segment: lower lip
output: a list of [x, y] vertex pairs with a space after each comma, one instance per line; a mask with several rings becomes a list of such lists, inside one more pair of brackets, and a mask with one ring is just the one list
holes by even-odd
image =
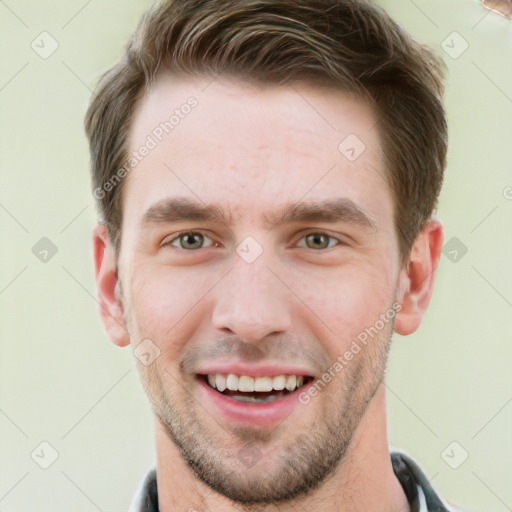
[[243, 423], [261, 426], [274, 426], [284, 420], [299, 406], [304, 406], [299, 401], [298, 397], [308, 386], [303, 386], [281, 398], [267, 402], [252, 402], [240, 401], [229, 397], [214, 389], [206, 383], [203, 378], [198, 378], [201, 392], [204, 398], [202, 404], [207, 404], [212, 403], [215, 409], [222, 415], [232, 422]]

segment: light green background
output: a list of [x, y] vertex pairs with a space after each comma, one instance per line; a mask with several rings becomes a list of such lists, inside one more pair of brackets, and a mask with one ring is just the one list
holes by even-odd
[[[1, 64], [0, 68], [1, 150], [0, 222], [2, 235], [0, 275], [1, 340], [0, 367], [0, 511], [5, 512], [126, 511], [139, 480], [155, 460], [151, 414], [129, 348], [121, 349], [109, 342], [98, 317], [90, 240], [95, 217], [89, 182], [87, 144], [82, 125], [88, 99], [99, 75], [115, 62], [149, 1], [12, 1], [0, 2]], [[512, 22], [482, 9], [476, 0], [379, 0], [381, 5], [418, 39], [433, 46], [449, 65], [447, 104], [451, 148], [439, 213], [446, 226], [446, 241], [457, 236], [469, 250], [457, 263], [442, 256], [433, 302], [420, 330], [406, 339], [395, 335], [388, 375], [390, 442], [416, 457], [445, 497], [474, 511], [512, 511], [511, 474], [512, 448], [511, 323], [512, 199], [512, 170]], [[44, 30], [60, 44], [56, 52], [47, 59], [39, 58], [30, 43]], [[55, 463], [43, 471], [30, 456], [43, 440], [51, 444], [59, 455]], [[458, 469], [451, 469], [440, 454], [454, 440], [470, 455]], [[32, 246], [45, 235], [59, 248], [52, 260], [42, 264], [32, 253]], [[455, 60], [441, 48], [443, 40], [460, 49], [455, 30], [470, 46]], [[460, 448], [456, 448], [451, 459], [460, 457]]]

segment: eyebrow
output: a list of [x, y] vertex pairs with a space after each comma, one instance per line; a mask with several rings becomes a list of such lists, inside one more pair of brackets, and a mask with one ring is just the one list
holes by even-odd
[[[319, 201], [292, 203], [288, 203], [278, 208], [273, 212], [264, 214], [264, 220], [267, 226], [272, 228], [278, 225], [294, 223], [316, 222], [335, 223], [340, 222], [354, 224], [363, 227], [377, 229], [377, 224], [362, 207], [358, 205], [350, 199], [342, 197]], [[231, 214], [219, 204], [212, 204], [208, 205], [196, 200], [185, 197], [176, 197], [161, 200], [149, 207], [143, 215], [140, 223], [141, 227], [153, 223], [174, 223], [184, 221], [209, 222], [220, 222], [230, 226], [232, 222]]]

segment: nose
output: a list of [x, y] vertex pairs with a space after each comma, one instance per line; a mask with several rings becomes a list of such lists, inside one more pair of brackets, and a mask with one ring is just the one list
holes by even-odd
[[255, 343], [272, 334], [284, 333], [290, 329], [291, 323], [289, 292], [286, 287], [267, 266], [266, 260], [262, 256], [252, 263], [247, 263], [241, 259], [235, 262], [234, 267], [217, 287], [217, 298], [212, 318], [213, 326], [227, 334], [235, 334], [248, 343]]

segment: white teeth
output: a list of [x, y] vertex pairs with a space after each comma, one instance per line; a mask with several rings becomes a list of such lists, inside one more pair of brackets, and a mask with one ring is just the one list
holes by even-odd
[[216, 374], [215, 377], [215, 385], [211, 387], [216, 387], [219, 391], [223, 392], [226, 388], [226, 378], [224, 375], [220, 374]]
[[238, 382], [238, 390], [244, 392], [251, 392], [255, 391], [255, 380], [252, 378], [248, 376], [240, 376]]
[[210, 386], [222, 392], [226, 390], [246, 392], [269, 392], [273, 390], [280, 391], [285, 389], [289, 391], [293, 391], [304, 384], [305, 379], [303, 376], [289, 375], [279, 375], [272, 378], [267, 376], [253, 378], [245, 375], [239, 376], [232, 374], [208, 374], [207, 379]]
[[286, 379], [285, 375], [280, 375], [273, 378], [273, 388], [276, 390], [283, 390], [285, 387], [286, 383]]
[[226, 381], [227, 388], [232, 391], [238, 391], [238, 388], [239, 380], [237, 376], [233, 374], [228, 374]]
[[293, 391], [296, 387], [296, 376], [294, 375], [289, 375], [286, 382], [286, 389], [290, 391]]
[[255, 379], [254, 390], [254, 391], [263, 392], [268, 392], [272, 390], [273, 386], [273, 379], [269, 377], [258, 377]]

